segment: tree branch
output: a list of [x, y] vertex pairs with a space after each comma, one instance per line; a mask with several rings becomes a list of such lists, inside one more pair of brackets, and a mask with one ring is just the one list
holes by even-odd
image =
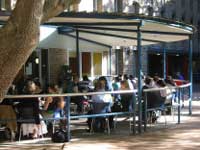
[[45, 0], [45, 3], [43, 11], [43, 17], [42, 22], [46, 22], [49, 19], [53, 17], [58, 15], [66, 9], [70, 7], [73, 4], [77, 4], [82, 0]]

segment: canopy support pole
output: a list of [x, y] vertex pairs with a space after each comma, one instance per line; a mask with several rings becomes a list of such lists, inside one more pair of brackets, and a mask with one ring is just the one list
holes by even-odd
[[115, 74], [118, 75], [119, 75], [119, 67], [118, 69], [119, 59], [118, 61], [119, 57], [118, 52], [120, 50], [115, 49], [115, 63], [116, 61], [115, 68]]
[[139, 110], [138, 115], [138, 133], [140, 134], [142, 131], [142, 65], [141, 67], [142, 60], [142, 56], [141, 49], [142, 51], [141, 45], [142, 39], [141, 30], [140, 28], [142, 23], [136, 28], [138, 28], [137, 37], [137, 43], [138, 57], [137, 55], [138, 59], [138, 64], [137, 62], [138, 66], [137, 65], [138, 70], [136, 71], [138, 71], [137, 75], [138, 79], [138, 112]]
[[167, 75], [166, 70], [166, 62], [167, 64], [166, 59], [166, 51], [165, 44], [163, 44], [163, 79], [166, 79], [166, 73]]
[[109, 74], [112, 75], [112, 47], [110, 47], [109, 50]]
[[80, 61], [79, 58], [80, 60], [80, 56], [79, 43], [79, 32], [80, 31], [76, 30], [76, 56], [77, 70], [77, 74], [79, 78], [81, 78], [80, 73]]
[[71, 138], [71, 131], [70, 124], [71, 126], [70, 117], [70, 103], [71, 97], [66, 97], [66, 111], [67, 115], [66, 113], [67, 121], [66, 127], [67, 129], [67, 142], [70, 142]]
[[190, 83], [191, 83], [189, 91], [189, 115], [192, 115], [192, 99], [193, 85], [193, 68], [192, 64], [193, 50], [193, 46], [192, 35], [190, 35], [189, 38], [189, 58], [188, 73], [188, 78]]

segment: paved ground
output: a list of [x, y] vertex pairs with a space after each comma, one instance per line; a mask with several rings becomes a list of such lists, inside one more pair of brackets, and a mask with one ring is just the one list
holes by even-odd
[[[134, 149], [141, 150], [162, 150], [166, 149], [187, 150], [200, 150], [200, 101], [193, 102], [193, 114], [190, 118], [187, 114], [187, 110], [183, 111], [182, 124], [180, 125], [171, 124], [166, 127], [159, 125], [160, 130], [155, 131], [155, 128], [153, 128], [146, 133], [141, 135], [133, 136], [123, 132], [119, 132], [112, 135], [101, 134], [89, 135], [83, 134], [74, 136], [72, 141], [70, 143], [60, 144], [50, 143], [47, 141], [37, 141], [39, 140], [21, 142], [20, 144], [17, 142], [10, 143], [12, 142], [2, 143], [0, 146], [0, 150], [12, 149], [19, 150], [31, 149], [38, 150], [44, 150], [46, 149], [51, 150], [62, 149], [69, 150], [67, 149], [74, 150], [130, 150]], [[44, 139], [47, 140], [49, 139]]]

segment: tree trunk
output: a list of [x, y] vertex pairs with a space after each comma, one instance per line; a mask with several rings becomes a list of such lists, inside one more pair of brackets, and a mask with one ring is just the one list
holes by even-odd
[[40, 24], [46, 21], [50, 18], [60, 13], [71, 4], [80, 2], [80, 0], [18, 0], [15, 8], [12, 13], [9, 20], [8, 20], [7, 24], [0, 29], [0, 102], [2, 101], [9, 87], [13, 81], [15, 77], [28, 58], [32, 52], [36, 47], [39, 41], [40, 28]]
[[25, 2], [24, 0], [18, 0], [16, 7], [6, 25], [1, 29], [0, 30], [0, 67], [1, 65], [0, 71], [1, 75], [0, 76], [0, 100], [2, 100], [8, 89], [13, 80], [24, 63], [25, 63], [32, 51], [36, 46], [38, 42], [39, 38], [39, 28], [42, 17], [43, 6], [44, 4], [44, 0], [29, 0]]

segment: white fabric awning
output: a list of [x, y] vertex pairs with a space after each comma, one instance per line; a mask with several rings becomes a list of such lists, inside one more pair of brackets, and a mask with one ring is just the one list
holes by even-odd
[[[165, 43], [176, 42], [188, 39], [189, 35], [193, 34], [194, 30], [194, 27], [183, 23], [165, 19], [131, 14], [127, 15], [123, 14], [106, 14], [84, 13], [62, 13], [62, 14], [49, 20], [46, 24], [47, 26], [41, 27], [41, 36], [43, 36], [43, 32], [50, 36], [43, 38], [39, 43], [39, 47], [51, 48], [55, 48], [76, 49], [76, 30], [79, 30], [80, 49], [89, 50], [102, 50], [109, 47], [122, 46], [137, 46], [137, 37], [138, 25], [142, 23], [141, 29], [142, 41], [142, 45], [150, 45], [165, 42]], [[58, 33], [56, 27], [68, 28], [73, 29], [68, 31], [64, 30]], [[9, 16], [0, 16], [0, 21], [6, 21]], [[54, 32], [51, 31], [54, 30]]]
[[[68, 51], [72, 50], [72, 51], [76, 50], [76, 39], [75, 37], [58, 34], [57, 29], [57, 27], [41, 26], [40, 29], [40, 41], [38, 47], [43, 48], [56, 48], [70, 50]], [[80, 51], [105, 51], [109, 50], [109, 47], [98, 44], [92, 43], [92, 42], [81, 39], [79, 39], [79, 47]]]

